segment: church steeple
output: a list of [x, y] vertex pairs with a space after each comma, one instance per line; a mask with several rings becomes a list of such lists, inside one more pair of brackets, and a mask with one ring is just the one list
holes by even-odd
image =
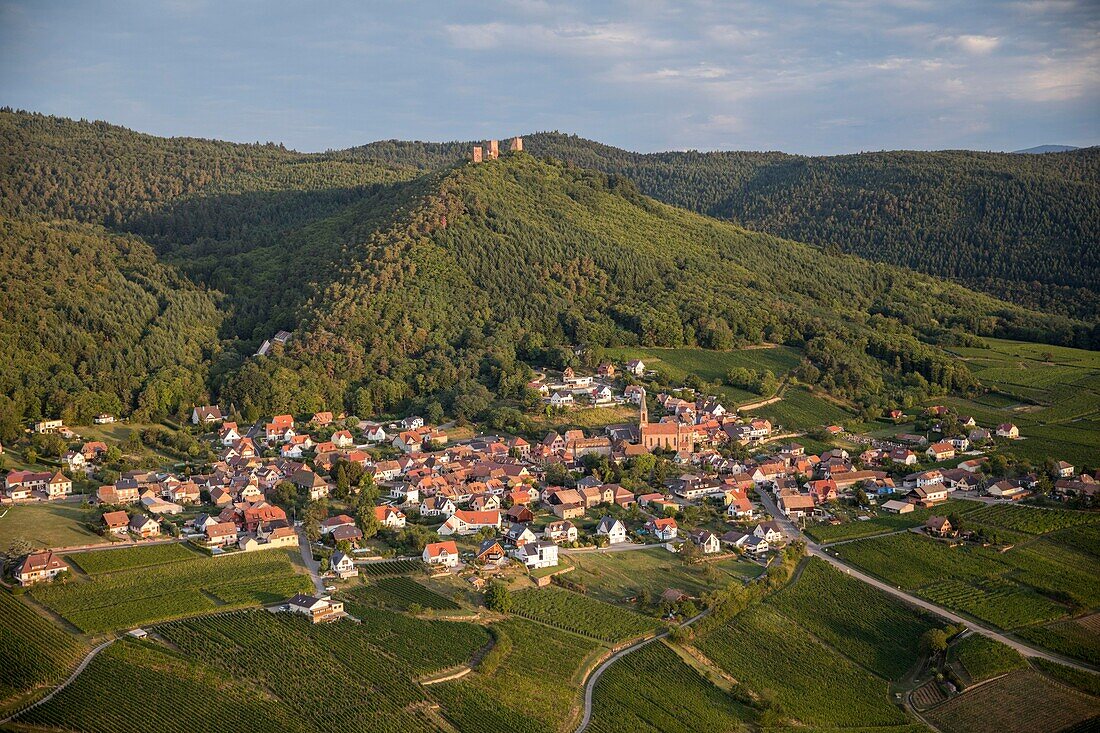
[[646, 393], [644, 387], [640, 389], [640, 400], [639, 423], [639, 428], [640, 428], [648, 423], [648, 410]]

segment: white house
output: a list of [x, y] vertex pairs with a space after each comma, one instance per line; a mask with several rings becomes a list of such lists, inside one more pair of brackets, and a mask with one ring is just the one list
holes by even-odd
[[387, 434], [382, 426], [378, 425], [369, 428], [366, 433], [366, 437], [369, 442], [376, 443], [386, 442], [388, 438]]
[[513, 550], [513, 557], [522, 562], [527, 568], [532, 569], [551, 567], [558, 565], [558, 546], [553, 542], [546, 540], [539, 540], [527, 543]]
[[625, 367], [626, 371], [638, 377], [644, 376], [645, 372], [645, 364], [640, 360], [635, 359], [628, 362]]
[[454, 514], [446, 520], [442, 526], [437, 530], [439, 534], [444, 536], [453, 534], [462, 535], [474, 534], [483, 528], [490, 527], [494, 529], [500, 529], [500, 511], [478, 511], [456, 510]]
[[330, 568], [331, 572], [341, 579], [345, 579], [358, 576], [358, 570], [355, 566], [351, 557], [341, 551], [337, 551], [332, 556], [330, 560]]
[[606, 516], [601, 519], [596, 532], [597, 536], [606, 536], [610, 544], [617, 544], [627, 541], [627, 532], [626, 527], [622, 521], [613, 518], [609, 516]]
[[550, 404], [554, 407], [566, 407], [574, 405], [574, 399], [571, 392], [555, 392], [550, 398]]
[[457, 566], [459, 555], [456, 543], [453, 540], [426, 544], [422, 556], [422, 560], [429, 565], [439, 565], [445, 567], [453, 567]]
[[752, 534], [756, 537], [765, 540], [769, 543], [773, 544], [782, 541], [783, 535], [777, 523], [773, 521], [759, 523], [755, 528]]
[[374, 510], [376, 518], [383, 527], [394, 529], [404, 528], [406, 525], [406, 515], [395, 507], [388, 505], [376, 506]]
[[450, 499], [446, 497], [437, 495], [432, 497], [425, 498], [420, 505], [420, 513], [422, 516], [431, 517], [443, 515], [449, 517], [455, 513], [456, 509], [455, 503]]
[[690, 532], [688, 536], [691, 542], [697, 546], [705, 554], [712, 554], [720, 552], [721, 548], [721, 544], [718, 536], [706, 529]]
[[1005, 423], [999, 425], [996, 430], [996, 436], [1011, 439], [1019, 439], [1019, 429], [1013, 424]]

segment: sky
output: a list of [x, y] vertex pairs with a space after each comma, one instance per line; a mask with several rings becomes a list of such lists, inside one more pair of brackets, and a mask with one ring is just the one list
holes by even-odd
[[242, 0], [136, 0], [132, 2], [0, 0], [0, 105], [75, 118], [104, 120], [144, 132], [252, 142], [276, 141], [302, 151], [339, 149], [381, 139], [468, 140], [556, 129], [632, 150], [779, 150], [810, 155], [889, 149], [946, 149], [1013, 150], [1041, 144], [1100, 144], [1100, 0], [962, 0], [838, 0], [834, 2], [712, 2], [515, 0], [499, 2], [389, 0], [309, 2]]

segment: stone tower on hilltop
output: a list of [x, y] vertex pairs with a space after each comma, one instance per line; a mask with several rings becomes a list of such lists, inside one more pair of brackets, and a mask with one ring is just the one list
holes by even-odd
[[483, 159], [483, 150], [481, 146], [474, 146], [472, 149], [471, 162], [476, 164], [477, 163], [481, 163]]
[[523, 140], [520, 136], [516, 136], [510, 141], [509, 150], [512, 152], [519, 152], [523, 151]]
[[488, 150], [487, 155], [488, 159], [497, 159], [499, 156], [499, 147], [498, 140], [494, 139], [488, 141]]

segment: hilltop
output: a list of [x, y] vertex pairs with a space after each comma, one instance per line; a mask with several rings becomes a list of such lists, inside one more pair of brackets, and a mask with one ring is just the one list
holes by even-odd
[[[646, 198], [631, 179], [521, 153], [475, 166], [463, 163], [425, 172], [405, 161], [375, 162], [353, 152], [306, 155], [278, 148], [148, 136], [100, 123], [81, 123], [18, 113], [0, 113], [0, 155], [5, 171], [0, 211], [33, 227], [60, 218], [110, 241], [136, 242], [169, 286], [218, 302], [218, 316], [195, 311], [172, 326], [189, 333], [198, 321], [217, 334], [216, 349], [205, 331], [202, 348], [186, 348], [190, 365], [200, 363], [207, 395], [246, 413], [305, 412], [341, 405], [359, 415], [435, 403], [452, 415], [476, 416], [496, 399], [523, 400], [531, 364], [554, 363], [565, 346], [697, 346], [724, 349], [766, 340], [799, 348], [807, 357], [797, 376], [872, 409], [911, 395], [972, 388], [976, 380], [945, 348], [986, 335], [1095, 347], [1095, 328], [1083, 322], [1029, 311], [943, 281], [824, 248], [788, 241]], [[95, 379], [64, 383], [46, 378], [16, 395], [21, 413], [70, 408]], [[194, 385], [166, 391], [149, 417], [172, 413], [196, 398]], [[261, 359], [251, 356], [260, 342], [281, 328], [295, 334], [289, 343]], [[102, 363], [75, 355], [58, 357], [72, 369], [106, 373]], [[34, 238], [10, 236], [8, 243], [16, 260], [29, 258]], [[174, 364], [160, 362], [131, 381], [148, 385]], [[32, 320], [17, 313], [15, 338], [25, 338]], [[123, 414], [139, 405], [132, 391], [129, 402], [121, 395]], [[104, 338], [104, 347], [117, 361], [120, 345]]]
[[[639, 154], [570, 135], [541, 133], [524, 137], [528, 152], [631, 178], [645, 194], [671, 204], [793, 240], [835, 247], [842, 251], [952, 279], [1000, 297], [1033, 307], [1094, 320], [1100, 315], [1100, 254], [1094, 245], [1100, 235], [1100, 148], [1091, 148], [1037, 156], [967, 151], [894, 151], [835, 156], [802, 156], [773, 152], [676, 152]], [[390, 140], [344, 151], [349, 157], [429, 169], [448, 165], [467, 156], [470, 143], [423, 143]]]

